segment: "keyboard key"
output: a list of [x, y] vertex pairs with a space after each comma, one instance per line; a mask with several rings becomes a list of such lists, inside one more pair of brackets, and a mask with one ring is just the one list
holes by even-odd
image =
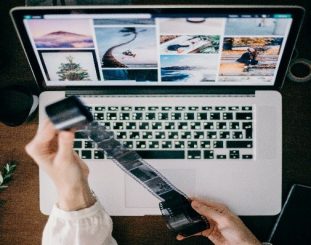
[[166, 137], [166, 133], [163, 131], [158, 131], [154, 133], [155, 137], [155, 139], [165, 139]]
[[132, 111], [132, 107], [130, 106], [122, 106], [121, 109], [121, 111]]
[[92, 154], [91, 150], [82, 150], [81, 153], [81, 158], [84, 159], [91, 159], [92, 158]]
[[207, 113], [197, 113], [197, 119], [200, 120], [207, 120]]
[[137, 141], [136, 144], [136, 149], [143, 149], [147, 148], [147, 146], [146, 141]]
[[168, 130], [174, 130], [175, 128], [175, 123], [173, 122], [166, 122], [164, 125], [165, 129]]
[[251, 159], [254, 157], [250, 154], [246, 154], [248, 155], [242, 155], [242, 159]]
[[244, 130], [245, 128], [245, 138], [248, 139], [252, 139], [253, 133], [252, 122], [243, 122], [242, 127]]
[[74, 141], [73, 146], [73, 148], [82, 148], [82, 141]]
[[240, 152], [237, 150], [231, 150], [230, 149], [229, 154], [230, 159], [239, 159], [240, 157]]
[[158, 119], [161, 120], [168, 120], [168, 113], [164, 112], [166, 113], [162, 112], [160, 113], [158, 113]]
[[193, 130], [200, 130], [201, 128], [201, 123], [199, 122], [191, 122], [190, 124], [190, 128]]
[[252, 113], [244, 113], [240, 112], [242, 113], [237, 112], [236, 115], [236, 120], [251, 120], [252, 118]]
[[165, 111], [169, 111], [172, 110], [172, 107], [168, 106], [163, 106], [165, 107], [161, 107], [161, 110]]
[[148, 120], [155, 120], [156, 118], [156, 114], [155, 113], [151, 113], [147, 112], [145, 115], [145, 119]]
[[204, 153], [204, 159], [214, 159], [214, 151], [212, 150], [205, 150]]
[[210, 106], [203, 106], [202, 109], [204, 111], [211, 111], [213, 108]]
[[222, 106], [216, 106], [215, 109], [217, 111], [222, 111], [226, 110], [226, 107]]
[[171, 119], [174, 120], [181, 120], [182, 116], [182, 114], [180, 113], [172, 112], [171, 115]]
[[152, 129], [154, 130], [158, 130], [162, 129], [162, 123], [160, 122], [153, 122], [152, 125]]
[[211, 112], [210, 115], [210, 120], [220, 120], [220, 113]]
[[159, 148], [160, 144], [159, 145], [159, 141], [149, 141], [148, 145], [149, 143], [149, 146], [150, 149], [155, 149]]
[[77, 131], [76, 133], [75, 131], [75, 138], [78, 139], [87, 139], [88, 137], [86, 132], [81, 131]]
[[239, 106], [230, 106], [232, 107], [228, 107], [229, 111], [238, 111], [239, 110]]
[[223, 120], [232, 120], [233, 118], [233, 113], [223, 113]]
[[138, 131], [133, 131], [129, 132], [129, 139], [140, 139], [140, 132]]
[[194, 120], [194, 113], [185, 113], [184, 115], [184, 119], [187, 120]]
[[188, 123], [186, 122], [178, 122], [177, 124], [177, 128], [181, 130], [187, 130], [188, 128]]
[[105, 109], [105, 107], [101, 106], [99, 107], [95, 107], [95, 111], [104, 111]]
[[152, 139], [153, 137], [153, 132], [149, 131], [146, 131], [142, 132], [142, 138], [145, 139]]
[[204, 122], [203, 124], [203, 128], [208, 130], [213, 129], [214, 129], [214, 123], [212, 122]]
[[213, 131], [208, 131], [210, 132], [207, 132], [206, 138], [209, 139], [216, 139], [217, 137], [217, 132]]
[[149, 106], [148, 109], [150, 111], [155, 111], [159, 110], [159, 107], [157, 106]]
[[177, 148], [184, 148], [185, 146], [185, 142], [183, 141], [174, 141], [174, 147]]
[[132, 114], [132, 120], [143, 120], [143, 113], [139, 112], [136, 112]]
[[198, 142], [196, 141], [188, 141], [187, 144], [188, 148], [198, 148]]
[[99, 151], [95, 150], [94, 153], [94, 158], [97, 159], [104, 159], [105, 157], [104, 152], [103, 151]]
[[168, 132], [168, 139], [178, 139], [178, 132], [176, 131], [170, 131], [172, 132]]
[[230, 132], [228, 131], [220, 131], [219, 134], [219, 138], [222, 139], [229, 139], [230, 137]]
[[108, 111], [118, 111], [118, 106], [108, 106]]
[[135, 151], [144, 159], [183, 159], [185, 158], [185, 154], [184, 151], [172, 150], [165, 150], [161, 151], [157, 150], [156, 151], [152, 151], [148, 150], [150, 151]]
[[117, 120], [117, 113], [107, 113], [107, 120]]
[[149, 128], [149, 123], [147, 122], [139, 122], [139, 129], [142, 130], [148, 130]]
[[239, 131], [233, 131], [232, 134], [232, 138], [235, 139], [242, 139], [243, 137], [243, 132]]
[[227, 129], [227, 123], [225, 122], [217, 122], [216, 124], [216, 128], [219, 129]]
[[175, 109], [177, 111], [182, 111], [186, 110], [186, 107], [184, 106], [176, 106]]
[[113, 130], [121, 130], [125, 127], [123, 127], [123, 122], [113, 122], [112, 125]]
[[172, 142], [170, 141], [162, 141], [162, 145], [161, 143], [162, 147], [162, 149], [167, 149], [172, 148]]
[[216, 158], [219, 159], [226, 159], [226, 155], [222, 155], [224, 154], [220, 155], [217, 155]]
[[94, 148], [95, 145], [93, 141], [85, 141], [84, 144], [84, 148], [87, 149]]
[[194, 131], [193, 138], [196, 139], [203, 139], [204, 137], [204, 132], [202, 131]]
[[253, 142], [251, 141], [227, 141], [227, 148], [252, 148], [253, 146]]
[[127, 132], [123, 131], [119, 132], [116, 133], [116, 138], [119, 139], [127, 139]]
[[252, 106], [243, 106], [242, 109], [244, 111], [252, 111]]
[[189, 150], [187, 153], [187, 158], [190, 159], [201, 159], [201, 151]]
[[195, 111], [199, 110], [199, 107], [197, 106], [189, 106], [188, 109], [190, 111]]
[[201, 141], [200, 144], [201, 148], [210, 148], [211, 146], [211, 142], [209, 141]]
[[137, 122], [129, 122], [125, 123], [125, 128], [128, 130], [135, 130], [137, 128], [136, 123]]
[[120, 120], [130, 120], [130, 113], [125, 112], [127, 113], [123, 112], [119, 114], [121, 115], [119, 116]]
[[136, 112], [137, 111], [145, 111], [146, 109], [146, 108], [142, 106], [139, 106], [134, 108]]
[[183, 131], [185, 132], [181, 132], [180, 135], [181, 139], [191, 139], [191, 132], [189, 131]]
[[213, 148], [223, 148], [223, 144], [224, 146], [223, 142], [224, 141], [213, 141]]
[[229, 127], [231, 129], [240, 129], [240, 123], [238, 122], [230, 122]]
[[133, 141], [124, 141], [122, 142], [124, 146], [130, 149], [134, 148], [133, 147]]
[[95, 120], [104, 120], [104, 113], [94, 113], [93, 115]]

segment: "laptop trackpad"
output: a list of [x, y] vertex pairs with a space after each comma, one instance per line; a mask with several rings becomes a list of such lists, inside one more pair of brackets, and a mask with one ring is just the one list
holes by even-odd
[[[128, 208], [157, 208], [160, 201], [142, 186], [137, 182], [127, 175], [125, 175], [125, 206]], [[177, 187], [188, 195], [191, 196], [195, 196], [196, 170], [194, 169], [161, 169], [160, 172]]]

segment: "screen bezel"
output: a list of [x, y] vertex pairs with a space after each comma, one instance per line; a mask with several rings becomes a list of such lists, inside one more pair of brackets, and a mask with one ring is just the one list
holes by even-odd
[[[218, 6], [196, 5], [175, 5], [159, 6], [155, 5], [143, 6], [134, 5], [136, 6], [96, 6], [44, 7], [18, 7], [11, 10], [11, 16], [24, 50], [37, 84], [41, 91], [68, 90], [72, 89], [77, 90], [94, 90], [129, 91], [142, 92], [150, 91], [154, 92], [164, 90], [168, 93], [172, 92], [177, 93], [207, 93], [210, 91], [231, 91], [280, 90], [283, 84], [291, 57], [295, 46], [302, 22], [304, 14], [304, 8], [297, 6], [234, 6]], [[46, 85], [29, 38], [23, 23], [23, 15], [67, 14], [104, 14], [118, 13], [122, 14], [135, 13], [166, 14], [177, 14], [181, 13], [198, 14], [266, 14], [292, 14], [292, 23], [276, 77], [275, 85], [264, 86], [254, 85], [256, 86], [246, 85], [213, 86], [211, 85], [200, 86], [162, 85], [153, 85], [141, 86], [137, 85], [125, 86], [120, 85], [116, 86], [111, 85], [101, 86], [48, 86]]]

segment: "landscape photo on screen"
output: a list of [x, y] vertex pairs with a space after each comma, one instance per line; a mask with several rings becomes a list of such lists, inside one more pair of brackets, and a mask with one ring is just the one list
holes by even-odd
[[36, 47], [37, 48], [81, 48], [94, 48], [94, 44], [92, 36], [92, 30], [90, 21], [86, 19], [74, 19], [65, 21], [56, 19], [35, 19], [27, 21], [28, 27]]
[[239, 82], [241, 77], [252, 77], [252, 81], [272, 81], [275, 72], [280, 53], [280, 49], [283, 41], [283, 37], [225, 37], [223, 43], [223, 48], [221, 56], [221, 61], [218, 80], [219, 81], [227, 82], [226, 81]]
[[205, 82], [215, 82], [217, 72], [219, 55], [208, 54], [210, 55], [161, 55], [161, 80], [164, 82], [186, 82], [190, 83]]

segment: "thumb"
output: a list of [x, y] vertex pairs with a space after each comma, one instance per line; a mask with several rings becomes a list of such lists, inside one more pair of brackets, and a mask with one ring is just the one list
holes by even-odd
[[215, 221], [217, 223], [223, 219], [224, 218], [222, 214], [218, 212], [213, 208], [208, 206], [203, 203], [200, 202], [196, 200], [195, 200], [193, 201], [192, 201], [191, 205], [195, 211], [209, 219], [211, 219]]
[[58, 153], [59, 157], [65, 158], [72, 157], [73, 153], [73, 149], [74, 133], [72, 132], [67, 131], [63, 131], [59, 133], [58, 140]]

